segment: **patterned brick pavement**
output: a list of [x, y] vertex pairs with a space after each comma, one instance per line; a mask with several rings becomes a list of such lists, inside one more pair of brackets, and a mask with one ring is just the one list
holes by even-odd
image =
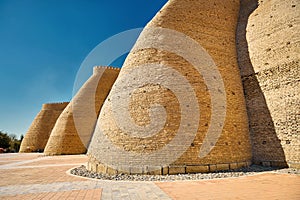
[[138, 199], [219, 199], [300, 199], [300, 176], [296, 175], [265, 173], [247, 177], [220, 179], [193, 181], [159, 182], [135, 182], [95, 180], [73, 176], [67, 173], [69, 169], [86, 163], [88, 158], [84, 155], [52, 156], [46, 157], [42, 154], [35, 153], [31, 154], [0, 154], [0, 199], [19, 199], [23, 200], [32, 199], [122, 199], [129, 199], [133, 200]]

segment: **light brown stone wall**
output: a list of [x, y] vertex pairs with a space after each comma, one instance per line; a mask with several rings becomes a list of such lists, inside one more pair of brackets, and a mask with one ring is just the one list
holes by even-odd
[[[119, 76], [102, 108], [97, 124], [98, 128], [94, 133], [88, 152], [89, 158], [88, 166], [90, 170], [113, 174], [121, 172], [128, 173], [145, 173], [168, 174], [214, 171], [241, 167], [251, 164], [251, 149], [248, 128], [248, 122], [240, 75], [237, 62], [235, 35], [239, 9], [239, 1], [220, 0], [212, 1], [188, 0], [170, 0], [146, 27], [135, 46], [144, 46], [155, 41], [149, 42], [150, 38], [156, 37], [159, 45], [164, 45], [164, 40], [168, 40], [171, 35], [160, 35], [160, 31], [156, 32], [150, 28], [160, 27], [175, 30], [195, 40], [212, 58], [221, 77], [218, 81], [213, 74], [200, 74], [185, 57], [163, 49], [148, 48], [133, 50], [126, 59]], [[155, 115], [149, 111], [150, 107], [158, 104], [164, 107], [166, 115], [166, 121], [162, 129], [149, 136], [145, 133], [145, 137], [138, 136], [139, 129], [126, 132], [116, 119], [123, 114], [120, 110], [124, 106], [113, 98], [122, 98], [123, 93], [128, 93], [130, 97], [128, 107], [130, 119], [123, 118], [123, 120], [145, 128], [153, 123], [155, 129], [164, 119], [163, 114]], [[195, 135], [192, 141], [186, 145], [189, 130], [185, 133], [187, 137], [181, 137], [182, 141], [173, 145], [172, 141], [177, 137], [179, 128], [182, 124], [182, 119], [188, 118], [189, 113], [182, 113], [183, 106], [195, 108], [199, 106], [200, 114], [191, 117], [191, 122], [183, 125], [194, 129], [193, 119], [199, 119]], [[208, 155], [199, 158], [200, 149], [204, 144], [210, 128], [213, 133], [219, 131], [214, 123], [222, 126], [220, 137], [210, 144], [212, 148]], [[197, 103], [189, 105], [184, 105], [179, 102], [192, 100], [191, 93], [184, 93], [188, 84], [182, 84], [176, 74], [186, 79], [193, 89]], [[212, 82], [223, 81], [225, 92], [221, 88], [212, 92], [207, 85], [207, 78]], [[187, 95], [179, 100], [173, 90], [159, 83], [160, 81], [171, 86], [176, 85], [181, 89], [179, 95]], [[215, 106], [218, 111], [225, 109], [225, 120], [223, 125], [222, 116], [218, 121], [213, 114]], [[140, 70], [138, 66], [151, 63], [157, 66], [140, 73], [134, 74], [135, 71]], [[142, 85], [135, 84], [147, 79], [152, 73], [158, 73], [153, 82]], [[213, 102], [212, 95], [217, 92], [226, 97], [224, 102]], [[166, 160], [171, 157], [175, 157], [174, 162], [158, 166], [156, 160]], [[201, 72], [210, 71], [209, 61], [202, 60], [202, 66], [209, 66]], [[159, 68], [160, 65], [166, 65], [175, 70], [171, 74], [163, 68]], [[182, 155], [179, 151], [185, 144], [187, 148]], [[156, 162], [140, 166], [152, 159]], [[216, 104], [221, 104], [225, 102], [225, 106], [219, 108]], [[167, 151], [166, 146], [171, 147], [172, 151]], [[174, 50], [182, 49], [179, 44]], [[152, 122], [151, 116], [156, 116]], [[195, 49], [191, 48], [191, 55]], [[120, 151], [124, 153], [114, 153]]]
[[[247, 18], [246, 12], [251, 13], [248, 20], [248, 24], [240, 24], [247, 25], [246, 44], [248, 46], [249, 54], [245, 53], [244, 56], [240, 51], [240, 64], [246, 99], [250, 124], [252, 143], [253, 159], [254, 163], [266, 165], [283, 166], [287, 164], [292, 167], [299, 167], [300, 157], [300, 102], [299, 98], [300, 90], [299, 84], [300, 76], [300, 69], [299, 65], [300, 53], [300, 2], [293, 0], [268, 0], [264, 1], [259, 1], [259, 5], [254, 11], [253, 6], [258, 3], [254, 1], [243, 1], [251, 4], [242, 4], [242, 10], [246, 11], [241, 15]], [[240, 42], [246, 42], [243, 38]]]
[[94, 67], [94, 70], [93, 74], [80, 89], [58, 119], [52, 131], [44, 152], [45, 155], [77, 154], [85, 153], [95, 126], [96, 121], [103, 103], [108, 94], [120, 71], [118, 68], [106, 67]]
[[43, 104], [41, 111], [38, 114], [33, 121], [24, 138], [22, 141], [19, 152], [23, 153], [26, 152], [43, 151], [45, 147], [53, 127], [54, 127], [56, 121], [59, 116], [64, 109], [68, 104], [69, 103], [52, 103], [50, 104]]

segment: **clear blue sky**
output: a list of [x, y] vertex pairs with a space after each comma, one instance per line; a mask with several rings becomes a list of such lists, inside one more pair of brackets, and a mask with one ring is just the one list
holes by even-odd
[[[132, 0], [128, 1], [112, 0], [0, 0], [0, 122], [0, 130], [12, 134], [20, 135], [25, 134], [33, 119], [40, 110], [43, 103], [70, 101], [72, 96], [72, 90], [76, 74], [81, 64], [90, 51], [102, 41], [118, 33], [126, 30], [145, 26], [146, 24], [168, 0], [154, 0], [150, 1]], [[97, 65], [103, 65], [101, 62]]]

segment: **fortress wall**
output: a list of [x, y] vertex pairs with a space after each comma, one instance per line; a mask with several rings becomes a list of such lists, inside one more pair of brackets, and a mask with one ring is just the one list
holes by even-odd
[[24, 138], [22, 141], [19, 152], [23, 153], [26, 152], [33, 152], [39, 150], [44, 150], [52, 129], [57, 119], [61, 113], [68, 104], [69, 103], [53, 103], [49, 104], [43, 104], [41, 111], [38, 114], [33, 121]]
[[299, 167], [300, 157], [300, 95], [300, 89], [299, 85], [300, 75], [299, 59], [300, 51], [300, 2], [293, 0], [279, 1], [281, 0], [268, 0], [266, 1], [260, 1], [259, 6], [251, 14], [248, 21], [246, 38], [249, 51], [249, 57], [245, 56], [240, 56], [245, 60], [249, 59], [251, 62], [247, 64], [240, 63], [248, 111], [252, 141], [253, 159], [254, 163], [266, 165], [283, 166], [287, 164], [291, 167]]
[[[220, 0], [212, 1], [188, 0], [170, 0], [149, 23], [139, 38], [133, 50], [128, 56], [123, 66], [119, 76], [102, 108], [88, 152], [89, 159], [88, 166], [89, 170], [111, 174], [120, 173], [140, 173], [167, 174], [203, 172], [237, 168], [251, 164], [251, 149], [248, 128], [248, 121], [241, 80], [237, 62], [235, 39], [235, 33], [239, 10], [239, 1]], [[177, 33], [169, 34], [154, 28], [161, 27], [178, 31], [185, 34], [181, 41], [188, 36], [196, 41], [213, 60], [221, 78], [216, 80], [213, 74], [205, 73], [213, 68], [209, 60], [202, 59], [201, 64], [203, 74], [199, 73], [184, 55], [178, 55], [176, 51], [182, 49], [177, 39], [171, 39]], [[214, 82], [221, 81], [225, 89], [215, 87], [209, 89], [207, 84]], [[191, 86], [194, 92], [195, 104], [184, 104], [192, 99], [193, 92], [186, 92], [187, 85]], [[150, 111], [151, 106], [160, 104], [165, 111], [157, 114], [157, 110]], [[175, 45], [173, 49], [169, 50], [163, 49], [170, 40]], [[209, 152], [209, 155], [199, 156], [202, 147], [206, 147]], [[183, 127], [188, 127], [182, 137], [178, 132]], [[196, 126], [196, 131], [191, 141], [187, 139]], [[187, 53], [191, 56], [196, 49], [190, 47]], [[223, 97], [217, 101], [211, 100], [214, 95]], [[143, 70], [143, 64], [156, 64]], [[146, 47], [155, 43], [163, 48]], [[162, 128], [153, 133], [153, 130], [160, 126], [165, 119]], [[219, 114], [225, 110], [225, 122]], [[128, 93], [128, 104], [122, 103]], [[188, 112], [184, 112], [183, 107], [192, 107]], [[186, 84], [181, 83], [181, 78], [188, 80]], [[219, 130], [221, 126], [220, 138], [215, 135]], [[123, 111], [131, 113], [127, 119]], [[199, 115], [194, 114], [198, 107], [200, 111]], [[162, 67], [161, 65], [168, 65], [171, 69]], [[182, 124], [184, 119], [188, 119], [186, 124]], [[192, 60], [198, 56], [206, 56], [202, 55], [192, 56]], [[178, 144], [174, 141], [180, 138]], [[126, 123], [131, 124], [127, 128]], [[152, 81], [147, 79], [153, 77]], [[178, 88], [173, 90], [171, 87]], [[185, 149], [182, 153], [181, 149]]]
[[98, 116], [103, 103], [109, 92], [119, 73], [119, 69], [110, 67], [94, 67], [93, 74], [80, 89], [58, 119], [52, 131], [44, 152], [44, 154], [49, 155], [74, 154], [81, 154], [86, 152], [86, 148], [88, 145]]

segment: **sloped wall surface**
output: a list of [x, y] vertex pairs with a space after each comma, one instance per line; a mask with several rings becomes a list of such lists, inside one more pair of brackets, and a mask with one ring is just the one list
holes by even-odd
[[49, 104], [43, 104], [41, 111], [39, 112], [33, 121], [24, 138], [22, 141], [19, 152], [23, 153], [26, 152], [42, 151], [45, 147], [51, 132], [54, 126], [57, 119], [61, 113], [68, 104], [69, 103], [53, 103]]
[[300, 53], [300, 1], [292, 0], [267, 0], [265, 1], [259, 1], [259, 5], [251, 14], [248, 19], [246, 39], [247, 39], [250, 63], [241, 66], [242, 75], [247, 105], [250, 124], [252, 141], [253, 159], [255, 163], [266, 165], [283, 166], [287, 164], [292, 167], [299, 167], [300, 157], [300, 85], [300, 69], [299, 65]]
[[91, 135], [94, 129], [96, 121], [103, 103], [108, 94], [120, 71], [118, 68], [106, 67], [94, 67], [93, 74], [80, 89], [58, 119], [52, 131], [44, 152], [45, 155], [77, 154], [81, 154], [86, 152], [86, 149], [90, 141]]
[[90, 170], [112, 174], [119, 173], [138, 173], [169, 174], [199, 172], [203, 172], [237, 168], [251, 164], [251, 150], [248, 127], [248, 122], [240, 75], [237, 62], [235, 35], [239, 9], [239, 1], [229, 0], [204, 1], [200, 0], [170, 0], [147, 25], [125, 62], [119, 76], [102, 108], [88, 151], [89, 161], [87, 166]]

